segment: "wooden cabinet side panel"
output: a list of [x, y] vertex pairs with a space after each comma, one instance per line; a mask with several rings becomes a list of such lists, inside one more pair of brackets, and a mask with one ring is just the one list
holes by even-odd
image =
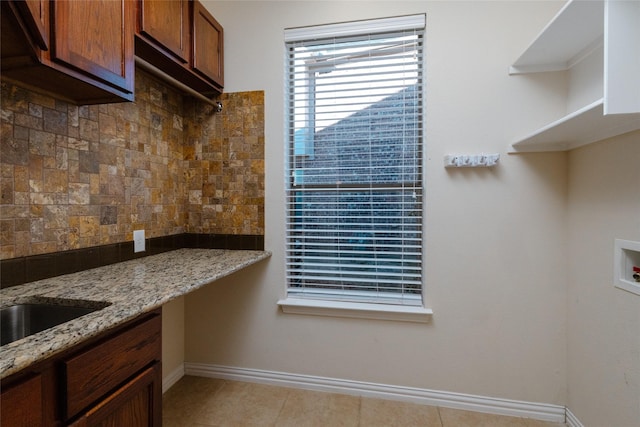
[[224, 33], [222, 27], [204, 7], [202, 4], [196, 1], [193, 4], [194, 9], [193, 14], [193, 69], [200, 74], [214, 82], [222, 88], [224, 84], [224, 66], [223, 62], [224, 54]]
[[29, 20], [34, 20], [29, 9], [23, 3], [14, 1], [0, 1], [0, 28], [1, 32], [0, 41], [1, 58], [0, 63], [0, 67], [3, 73], [3, 78], [6, 77], [6, 72], [13, 69], [32, 66], [39, 60], [42, 47], [42, 41], [38, 41], [34, 34], [33, 28], [29, 24]]
[[72, 417], [113, 389], [119, 384], [155, 360], [159, 361], [161, 357], [161, 316], [155, 316], [150, 319], [64, 362], [64, 370], [66, 374], [66, 393], [67, 397], [66, 408], [66, 418]]
[[95, 0], [90, 2], [70, 1], [53, 2], [52, 36], [55, 41], [50, 57], [51, 61], [63, 63], [122, 90], [132, 92], [134, 84], [133, 74], [134, 70], [134, 30], [135, 18], [134, 3], [126, 0]]
[[[33, 427], [42, 425], [42, 377], [37, 375], [3, 391], [0, 395], [0, 425], [3, 427]], [[25, 406], [25, 402], [30, 403]]]
[[49, 18], [48, 14], [49, 10], [49, 5], [48, 0], [24, 0], [14, 2], [30, 32], [31, 36], [40, 49], [47, 50], [49, 47]]

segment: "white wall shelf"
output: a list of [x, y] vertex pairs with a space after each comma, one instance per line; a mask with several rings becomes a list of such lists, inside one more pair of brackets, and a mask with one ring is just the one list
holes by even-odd
[[[572, 69], [580, 67], [603, 67], [590, 73], [599, 77], [602, 88], [596, 98], [587, 93], [591, 89], [586, 87], [581, 95], [579, 87], [575, 98], [590, 100], [562, 117], [527, 134], [513, 143], [509, 152], [564, 151], [621, 134], [640, 129], [640, 2], [633, 0], [600, 0], [596, 1], [570, 0], [558, 13], [509, 69], [511, 75], [568, 70], [570, 80]], [[596, 55], [603, 56], [597, 61], [584, 61]]]
[[602, 98], [570, 114], [547, 125], [522, 138], [517, 142], [513, 144], [513, 151], [520, 152], [563, 151], [569, 150], [613, 136], [640, 129], [640, 114], [625, 114], [603, 115], [604, 100]]
[[566, 4], [513, 64], [510, 68], [510, 74], [521, 74], [528, 73], [567, 70], [586, 56], [596, 47], [602, 43], [604, 31], [604, 3], [600, 1], [571, 1]]

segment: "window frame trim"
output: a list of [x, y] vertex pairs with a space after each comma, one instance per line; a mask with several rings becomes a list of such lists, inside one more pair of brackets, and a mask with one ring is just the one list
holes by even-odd
[[[320, 296], [305, 297], [294, 289], [290, 288], [288, 282], [285, 286], [285, 298], [278, 300], [277, 305], [281, 308], [283, 313], [384, 320], [391, 320], [422, 323], [430, 323], [434, 311], [426, 306], [424, 287], [424, 260], [422, 261], [421, 290], [418, 304], [403, 304], [399, 302], [373, 302], [350, 300], [341, 300], [339, 296], [324, 298]], [[372, 34], [396, 31], [420, 29], [426, 32], [426, 14], [416, 14], [394, 17], [291, 28], [285, 28], [284, 33], [284, 39], [285, 43], [304, 41], [315, 38], [323, 38], [332, 37], [339, 38], [367, 33]], [[296, 187], [294, 177], [290, 176], [289, 188], [295, 191]], [[421, 168], [424, 168], [425, 154], [423, 146], [421, 150]], [[425, 118], [421, 119], [423, 138], [425, 134]], [[310, 66], [308, 70], [310, 79], [316, 80], [310, 75], [314, 73]], [[424, 192], [424, 175], [422, 173], [421, 186]], [[423, 243], [421, 248], [423, 259], [425, 249]], [[424, 56], [421, 62], [424, 71]], [[423, 115], [425, 107], [423, 103], [422, 110]], [[327, 290], [327, 295], [332, 292]], [[315, 122], [315, 116], [311, 119]], [[398, 299], [402, 299], [402, 293]], [[422, 218], [424, 224], [424, 214]], [[287, 58], [289, 53], [287, 49]]]
[[433, 313], [432, 309], [421, 306], [400, 305], [394, 304], [366, 303], [347, 301], [343, 301], [320, 299], [312, 299], [288, 297], [283, 299], [278, 300], [277, 304], [285, 314], [295, 314], [362, 319], [398, 321], [417, 323], [429, 323], [432, 321]]
[[377, 33], [391, 31], [409, 30], [413, 29], [426, 27], [426, 14], [421, 14], [407, 15], [385, 18], [363, 20], [311, 26], [287, 28], [284, 31], [284, 42], [302, 41], [315, 38], [341, 37], [357, 35], [363, 32], [372, 33]]

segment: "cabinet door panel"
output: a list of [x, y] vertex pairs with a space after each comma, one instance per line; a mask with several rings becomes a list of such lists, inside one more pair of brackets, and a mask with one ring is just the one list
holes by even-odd
[[194, 9], [193, 16], [193, 34], [194, 40], [193, 69], [200, 74], [216, 83], [223, 88], [223, 28], [200, 3], [196, 1], [193, 5]]
[[134, 2], [126, 0], [93, 0], [89, 2], [71, 1], [60, 1], [51, 3], [54, 9], [52, 28], [55, 46], [51, 56], [52, 60], [64, 63], [78, 70], [89, 74], [108, 84], [132, 93], [134, 83], [133, 74], [134, 70], [133, 51]]
[[[37, 375], [5, 390], [3, 390], [0, 396], [0, 425], [8, 427], [30, 427], [42, 425], [42, 383], [41, 376]], [[26, 406], [25, 402], [30, 402]]]
[[188, 0], [141, 0], [140, 7], [139, 27], [139, 32], [151, 38], [159, 43], [179, 60], [184, 63], [188, 62], [190, 50], [189, 47], [190, 40], [189, 35], [189, 4]]

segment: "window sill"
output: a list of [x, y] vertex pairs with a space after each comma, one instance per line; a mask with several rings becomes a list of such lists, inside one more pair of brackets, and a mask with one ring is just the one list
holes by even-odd
[[421, 307], [377, 304], [337, 301], [287, 298], [279, 300], [277, 304], [281, 307], [283, 313], [290, 314], [299, 314], [366, 319], [387, 320], [411, 322], [424, 323], [430, 323], [433, 313], [432, 309]]

